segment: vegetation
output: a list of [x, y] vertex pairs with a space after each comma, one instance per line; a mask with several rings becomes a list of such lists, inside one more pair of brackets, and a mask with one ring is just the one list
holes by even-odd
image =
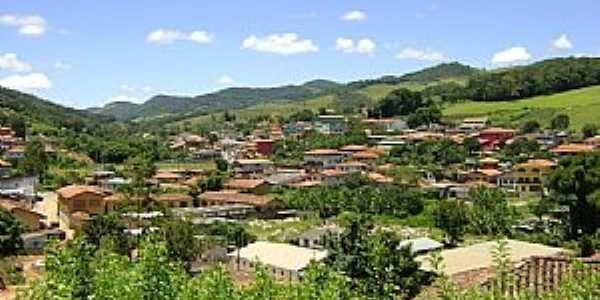
[[12, 215], [7, 212], [3, 210], [0, 210], [0, 236], [3, 236], [0, 240], [0, 258], [8, 256], [17, 254], [19, 250], [21, 250], [23, 246], [23, 242], [20, 235], [24, 231], [19, 221], [15, 219]]

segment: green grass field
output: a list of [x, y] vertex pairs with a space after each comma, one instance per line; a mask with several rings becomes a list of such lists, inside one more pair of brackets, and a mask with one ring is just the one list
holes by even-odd
[[553, 117], [559, 114], [567, 114], [571, 120], [571, 129], [578, 130], [585, 124], [590, 123], [600, 123], [600, 86], [595, 86], [547, 96], [541, 96], [525, 99], [513, 101], [483, 102], [475, 102], [471, 101], [449, 105], [443, 109], [444, 116], [451, 120], [459, 120], [466, 117], [488, 116], [493, 123], [501, 125], [508, 125], [517, 126], [529, 120], [536, 120], [543, 126], [548, 126]]

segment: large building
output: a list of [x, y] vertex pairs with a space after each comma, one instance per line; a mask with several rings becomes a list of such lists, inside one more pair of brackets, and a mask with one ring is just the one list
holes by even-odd
[[257, 263], [262, 265], [273, 277], [279, 280], [294, 281], [302, 280], [303, 272], [310, 263], [321, 261], [327, 257], [327, 251], [305, 248], [283, 243], [275, 243], [258, 241], [238, 250], [228, 254], [230, 261], [230, 265], [235, 272], [249, 273], [253, 272]]
[[70, 185], [57, 190], [58, 200], [58, 212], [59, 218], [65, 222], [70, 229], [78, 229], [84, 219], [108, 212], [111, 209], [105, 200], [109, 193], [97, 186], [78, 185]]

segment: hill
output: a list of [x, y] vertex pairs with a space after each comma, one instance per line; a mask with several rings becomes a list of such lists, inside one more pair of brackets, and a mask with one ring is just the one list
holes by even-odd
[[6, 88], [0, 87], [0, 125], [7, 125], [12, 127], [22, 134], [24, 133], [26, 123], [31, 127], [40, 131], [64, 128], [79, 132], [85, 128], [93, 127], [97, 124], [111, 121], [112, 117], [100, 116], [83, 110], [79, 110], [62, 106], [39, 98], [35, 96]]
[[542, 126], [548, 126], [552, 118], [559, 114], [566, 114], [570, 117], [572, 129], [580, 129], [585, 123], [593, 123], [600, 124], [598, 117], [600, 114], [600, 86], [594, 86], [583, 88], [551, 95], [535, 97], [517, 100], [498, 101], [490, 102], [470, 101], [454, 104], [449, 104], [444, 108], [443, 113], [445, 117], [451, 120], [458, 121], [465, 117], [488, 116], [493, 123], [518, 126], [527, 121], [534, 120], [540, 122]]
[[124, 103], [125, 102], [111, 103], [102, 108], [89, 110], [97, 114], [110, 115], [120, 120], [149, 119], [171, 115], [193, 116], [216, 111], [240, 109], [261, 103], [295, 101], [318, 96], [336, 89], [342, 85], [332, 81], [322, 80], [314, 80], [301, 85], [292, 85], [270, 88], [229, 88], [213, 93], [192, 97], [181, 97], [165, 95], [157, 95], [142, 104]]

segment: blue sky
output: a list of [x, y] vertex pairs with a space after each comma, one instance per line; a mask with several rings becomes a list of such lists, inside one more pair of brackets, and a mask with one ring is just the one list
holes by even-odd
[[258, 1], [128, 0], [2, 0], [0, 4], [0, 84], [36, 94], [59, 103], [80, 108], [104, 104], [112, 100], [144, 101], [155, 94], [197, 95], [231, 86], [273, 86], [299, 83], [318, 78], [346, 81], [377, 77], [387, 74], [400, 74], [445, 61], [456, 60], [476, 66], [490, 68], [535, 61], [554, 56], [579, 55], [600, 55], [600, 20], [597, 16], [600, 6], [598, 1], [513, 0], [509, 1], [444, 1], [440, 0], [314, 1], [262, 0]]

